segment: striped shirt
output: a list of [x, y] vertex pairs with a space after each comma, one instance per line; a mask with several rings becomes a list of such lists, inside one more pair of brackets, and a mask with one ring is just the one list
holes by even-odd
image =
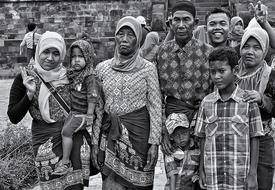
[[[22, 46], [26, 45], [28, 47], [26, 48], [33, 49], [33, 32], [29, 32], [26, 34], [25, 35], [22, 42], [21, 43]], [[41, 36], [40, 34], [36, 33], [35, 34], [34, 39], [35, 45], [37, 44]]]
[[204, 166], [206, 178], [206, 183], [208, 188], [214, 190], [244, 190], [246, 180], [250, 165], [250, 138], [263, 135], [263, 130], [260, 113], [257, 104], [253, 103], [244, 102], [242, 98], [245, 92], [237, 86], [231, 96], [226, 100], [222, 100], [217, 90], [204, 98], [199, 111], [195, 130], [195, 134], [200, 137], [205, 138], [204, 157]]

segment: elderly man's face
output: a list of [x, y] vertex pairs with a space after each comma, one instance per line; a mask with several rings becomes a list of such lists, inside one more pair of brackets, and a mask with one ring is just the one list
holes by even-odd
[[134, 52], [136, 47], [137, 39], [133, 30], [129, 27], [125, 26], [126, 27], [122, 27], [117, 33], [115, 37], [117, 45], [118, 45], [118, 50], [120, 54], [125, 55], [129, 55]]
[[218, 45], [222, 44], [226, 43], [229, 31], [229, 27], [230, 23], [229, 17], [224, 13], [216, 13], [210, 15], [207, 20], [207, 30], [210, 40], [211, 44], [215, 46], [220, 46]]
[[173, 15], [172, 22], [172, 28], [175, 34], [175, 38], [179, 40], [188, 40], [192, 37], [194, 28], [195, 22], [193, 15], [189, 12], [181, 10], [180, 11], [176, 11]]

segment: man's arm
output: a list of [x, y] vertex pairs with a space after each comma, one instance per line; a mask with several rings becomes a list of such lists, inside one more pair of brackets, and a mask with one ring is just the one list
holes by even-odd
[[259, 141], [258, 137], [252, 137], [254, 138], [250, 138], [250, 167], [247, 179], [247, 188], [250, 189], [257, 189], [258, 185], [257, 180], [257, 167], [258, 163], [259, 149]]
[[204, 162], [204, 152], [205, 142], [205, 138], [200, 138], [200, 159], [199, 174], [200, 177], [199, 182], [200, 186], [202, 189], [206, 189], [205, 178]]

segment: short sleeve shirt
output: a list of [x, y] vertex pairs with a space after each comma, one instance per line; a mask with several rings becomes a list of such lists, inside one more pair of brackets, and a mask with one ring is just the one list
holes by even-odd
[[230, 98], [226, 100], [222, 100], [217, 90], [204, 98], [201, 105], [198, 115], [195, 133], [197, 136], [205, 138], [204, 157], [204, 165], [206, 177], [206, 183], [209, 188], [215, 190], [222, 189], [231, 190], [243, 190], [250, 165], [250, 138], [263, 135], [263, 130], [261, 118], [258, 106], [256, 103], [250, 103], [243, 101], [243, 96], [245, 92], [237, 86]]

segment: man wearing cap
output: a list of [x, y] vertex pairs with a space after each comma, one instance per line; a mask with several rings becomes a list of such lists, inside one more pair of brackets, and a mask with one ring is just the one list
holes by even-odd
[[[208, 60], [208, 56], [213, 48], [210, 46], [193, 38], [193, 30], [198, 21], [196, 18], [196, 10], [192, 2], [188, 1], [182, 1], [174, 4], [172, 11], [172, 21], [171, 26], [175, 35], [175, 39], [164, 43], [160, 47], [157, 57], [157, 63], [160, 85], [165, 106], [165, 114], [167, 118], [172, 113], [184, 113], [187, 117], [192, 128], [194, 125], [194, 119], [199, 107], [201, 101], [211, 90], [212, 85], [210, 79]], [[169, 142], [167, 130], [163, 127], [163, 140], [162, 147], [165, 154], [171, 154], [174, 152], [170, 142]]]

